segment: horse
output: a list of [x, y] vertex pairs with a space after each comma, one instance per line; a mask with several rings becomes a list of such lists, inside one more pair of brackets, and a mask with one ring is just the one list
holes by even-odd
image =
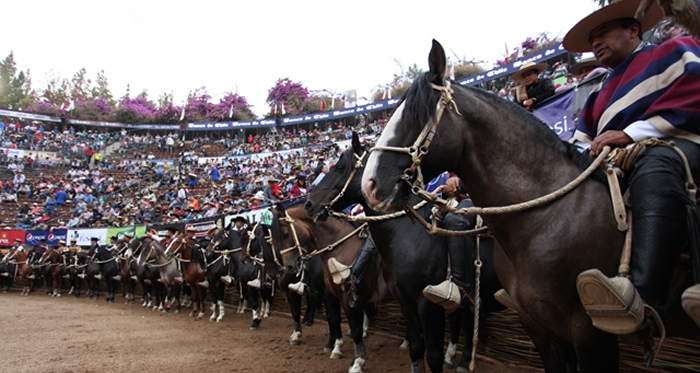
[[101, 267], [97, 259], [97, 245], [90, 248], [87, 254], [87, 266], [85, 270], [85, 276], [88, 286], [88, 300], [97, 300], [99, 297], [99, 283], [102, 278]]
[[[213, 237], [207, 250], [209, 255], [216, 255], [216, 252], [227, 253], [229, 260], [227, 265], [228, 273], [232, 274], [234, 278], [234, 282], [238, 284], [239, 305], [236, 314], [243, 314], [248, 306], [249, 288], [245, 283], [257, 277], [257, 269], [251, 264], [243, 264], [240, 254], [241, 248], [244, 242], [247, 238], [245, 233], [249, 230], [247, 223], [246, 228], [243, 232], [237, 231], [232, 225], [228, 228], [220, 231]], [[230, 255], [238, 252], [240, 255]], [[220, 278], [214, 280], [220, 283]]]
[[101, 276], [105, 281], [107, 286], [107, 296], [104, 301], [114, 303], [115, 291], [120, 279], [119, 276], [119, 266], [117, 262], [117, 252], [116, 248], [109, 249], [108, 247], [97, 245], [96, 254], [94, 257], [94, 263], [99, 264]]
[[165, 287], [160, 278], [160, 270], [156, 267], [139, 265], [138, 258], [147, 244], [142, 238], [134, 238], [130, 241], [126, 256], [132, 258], [130, 262], [129, 270], [132, 276], [135, 276], [137, 281], [141, 284], [143, 302], [141, 307], [152, 307], [153, 310], [164, 310]]
[[202, 255], [197, 244], [189, 249], [184, 236], [177, 235], [165, 251], [165, 255], [172, 255], [182, 266], [185, 281], [188, 283], [192, 293], [193, 308], [189, 316], [200, 319], [204, 316], [206, 289], [200, 285], [206, 278], [204, 272]]
[[[270, 307], [273, 301], [273, 287], [276, 285], [267, 281], [269, 277], [267, 273], [263, 273], [262, 284], [262, 288], [258, 289], [247, 285], [248, 281], [258, 279], [260, 270], [258, 262], [250, 263], [247, 249], [251, 240], [250, 234], [251, 230], [254, 232], [256, 227], [250, 228], [250, 224], [245, 223], [246, 229], [242, 232], [238, 232], [242, 235], [240, 241], [242, 249], [234, 262], [237, 267], [236, 271], [242, 296], [246, 299], [251, 309], [253, 320], [249, 328], [251, 330], [257, 330], [260, 326], [263, 318], [269, 317]], [[229, 250], [237, 250], [234, 244], [235, 240], [229, 240]], [[262, 300], [262, 304], [257, 303], [260, 297]], [[232, 227], [230, 228], [233, 232], [236, 230]]]
[[63, 277], [66, 273], [66, 262], [62, 253], [60, 253], [55, 249], [51, 248], [46, 250], [39, 260], [39, 264], [43, 266], [49, 274], [47, 282], [47, 293], [49, 293], [55, 297], [60, 297], [63, 280]]
[[[242, 256], [246, 257], [250, 256], [257, 258], [261, 252], [266, 270], [266, 275], [276, 279], [278, 287], [283, 290], [289, 304], [293, 322], [293, 332], [289, 338], [290, 345], [300, 345], [302, 335], [302, 324], [309, 326], [313, 323], [313, 318], [317, 304], [321, 299], [326, 306], [329, 329], [329, 339], [325, 347], [327, 351], [333, 350], [338, 339], [342, 340], [342, 332], [340, 328], [340, 306], [337, 300], [333, 301], [331, 295], [327, 291], [324, 284], [322, 264], [319, 258], [313, 258], [304, 264], [309, 286], [305, 292], [307, 303], [306, 312], [303, 319], [301, 318], [302, 300], [301, 295], [289, 289], [288, 285], [300, 281], [296, 260], [287, 260], [285, 256], [281, 256], [281, 264], [273, 252], [271, 230], [267, 225], [259, 224], [253, 228], [254, 238], [249, 245], [243, 246]], [[332, 357], [340, 357], [340, 349], [332, 353]]]
[[16, 266], [3, 260], [5, 256], [0, 252], [0, 288], [2, 289], [3, 293], [7, 293], [13, 281], [15, 272]]
[[[378, 216], [367, 205], [361, 193], [361, 177], [366, 160], [367, 148], [361, 144], [357, 133], [353, 133], [350, 147], [343, 152], [338, 160], [315, 189], [311, 192], [304, 207], [309, 215], [325, 220], [330, 213], [329, 209], [339, 211], [357, 203], [362, 204], [368, 216]], [[403, 246], [407, 242], [428, 243], [433, 246], [419, 248], [415, 245], [407, 246], [426, 257], [422, 259], [418, 256], [413, 260], [428, 260], [435, 255], [441, 256], [446, 254], [445, 240], [430, 235], [424, 230], [415, 228], [415, 224], [406, 216], [392, 219], [367, 222], [376, 242], [382, 243], [378, 247], [383, 258], [393, 258], [402, 252], [389, 252], [393, 250], [406, 250]], [[481, 317], [486, 318], [490, 312], [503, 310], [504, 306], [494, 299], [493, 294], [502, 287], [497, 277], [492, 261], [494, 240], [490, 237], [481, 237], [480, 256], [483, 263], [481, 270]], [[463, 307], [461, 312], [454, 312], [449, 315], [450, 323], [450, 342], [444, 356], [444, 365], [448, 368], [453, 366], [452, 360], [455, 354], [460, 334], [460, 326], [464, 327], [466, 335], [462, 357], [458, 365], [458, 370], [467, 369], [471, 361], [471, 356], [474, 316], [472, 307]], [[397, 278], [396, 281], [403, 292], [408, 290], [402, 286], [411, 282], [410, 278]], [[466, 278], [467, 285], [474, 289], [473, 279]], [[414, 197], [410, 203], [417, 203], [420, 198]], [[397, 272], [395, 267], [393, 273], [402, 273], [408, 276], [408, 272]], [[402, 309], [415, 306], [402, 305]], [[418, 211], [430, 210], [426, 207]], [[409, 298], [398, 296], [400, 300]], [[472, 266], [473, 260], [466, 264]], [[417, 298], [421, 296], [417, 294], [412, 295]], [[482, 327], [486, 324], [481, 322]]]
[[180, 298], [181, 285], [176, 282], [175, 278], [180, 276], [177, 266], [175, 258], [166, 254], [166, 249], [160, 243], [155, 240], [145, 243], [138, 258], [138, 264], [147, 268], [157, 268], [160, 275], [159, 281], [163, 283], [167, 294], [165, 298], [163, 312], [169, 312], [173, 303], [177, 303], [174, 313], [179, 315], [182, 304]]
[[87, 277], [88, 257], [87, 253], [81, 252], [77, 252], [72, 255], [70, 260], [70, 264], [68, 268], [69, 277], [71, 285], [71, 291], [68, 292], [72, 293], [75, 298], [79, 298], [82, 281], [81, 280]]
[[136, 260], [128, 249], [129, 249], [129, 241], [123, 241], [118, 244], [118, 248], [116, 258], [119, 269], [117, 278], [120, 278], [123, 285], [123, 290], [122, 297], [125, 298], [125, 304], [133, 304], [135, 296], [135, 291], [137, 279], [135, 271], [132, 271], [132, 267], [135, 268], [134, 263]]
[[[591, 159], [577, 151], [574, 146], [563, 142], [543, 123], [514, 104], [476, 88], [453, 86], [445, 83], [446, 59], [442, 46], [434, 40], [429, 59], [430, 70], [415, 80], [390, 120], [369, 159], [362, 178], [362, 191], [370, 206], [379, 211], [394, 211], [405, 207], [405, 199], [412, 191], [421, 193], [410, 185], [432, 177], [445, 170], [453, 171], [461, 178], [475, 205], [489, 207], [511, 205], [543, 196], [564, 186], [591, 165]], [[519, 312], [521, 322], [537, 348], [547, 372], [574, 372], [577, 366], [581, 372], [614, 372], [619, 370], [618, 337], [595, 328], [580, 301], [576, 288], [576, 277], [583, 271], [596, 267], [608, 276], [616, 275], [626, 233], [618, 230], [614, 212], [602, 168], [598, 168], [592, 175], [567, 194], [538, 207], [497, 215], [485, 215], [487, 226], [499, 243], [494, 255], [498, 275]], [[686, 334], [697, 334], [697, 328], [683, 312], [674, 313], [671, 308], [667, 320], [683, 323]]]
[[[205, 251], [204, 257], [206, 265], [206, 278], [210, 285], [209, 287], [212, 298], [212, 313], [209, 320], [212, 321], [221, 322], [225, 314], [224, 299], [226, 284], [221, 281], [221, 277], [228, 275], [230, 266], [233, 267], [234, 254], [241, 251], [241, 234], [234, 230], [223, 229], [219, 232], [209, 241]], [[235, 248], [228, 251], [229, 244]], [[236, 277], [235, 268], [234, 266], [234, 278]]]
[[[386, 287], [379, 261], [372, 262], [367, 273], [359, 283], [355, 284], [357, 297], [356, 307], [349, 307], [348, 294], [343, 285], [337, 285], [333, 282], [327, 264], [329, 258], [334, 257], [341, 262], [351, 263], [359, 254], [366, 240], [365, 226], [356, 227], [347, 221], [334, 218], [316, 222], [306, 212], [302, 205], [296, 205], [286, 209], [279, 203], [273, 211], [272, 226], [271, 224], [274, 260], [277, 266], [283, 266], [278, 260], [283, 259], [284, 265], [298, 271], [297, 261], [304, 263], [306, 258], [316, 256], [320, 257], [323, 268], [323, 279], [325, 287], [340, 303], [347, 316], [354, 345], [355, 356], [350, 369], [351, 373], [361, 372], [366, 360], [366, 355], [363, 341], [364, 305], [371, 302], [377, 302], [383, 298], [386, 293]], [[339, 350], [338, 339], [334, 346]], [[334, 305], [332, 310], [337, 312]]]
[[13, 263], [17, 266], [16, 272], [16, 276], [22, 279], [22, 286], [23, 288], [22, 295], [27, 297], [30, 293], [30, 289], [33, 273], [33, 269], [32, 265], [28, 263], [27, 255], [24, 251], [17, 248], [12, 248], [8, 253], [2, 260], [5, 263], [12, 263], [9, 261], [13, 260], [17, 263]]

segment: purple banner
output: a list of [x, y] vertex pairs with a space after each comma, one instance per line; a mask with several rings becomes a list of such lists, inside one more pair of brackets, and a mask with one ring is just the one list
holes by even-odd
[[568, 141], [573, 135], [576, 125], [574, 117], [574, 100], [575, 90], [572, 89], [547, 102], [532, 113], [545, 123], [564, 141]]

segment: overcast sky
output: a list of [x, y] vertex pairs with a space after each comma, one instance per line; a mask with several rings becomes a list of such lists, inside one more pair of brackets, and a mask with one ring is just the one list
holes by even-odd
[[401, 73], [395, 59], [405, 67], [415, 63], [425, 70], [432, 38], [439, 40], [449, 55], [487, 61], [486, 68], [505, 55], [506, 43], [511, 51], [520, 42], [543, 31], [563, 37], [570, 27], [595, 9], [597, 0], [516, 0], [394, 1], [179, 1], [141, 0], [111, 1], [9, 0], [3, 2], [3, 36], [0, 45], [0, 59], [13, 51], [19, 70], [31, 69], [35, 88], [43, 87], [49, 74], [69, 78], [83, 66], [93, 81], [98, 71], [104, 70], [114, 97], [122, 97], [129, 83], [134, 94], [146, 88], [153, 101], [163, 92], [173, 92], [176, 105], [181, 105], [189, 91], [205, 85], [216, 103], [229, 90], [245, 96], [256, 114], [262, 115], [269, 110], [265, 102], [268, 91], [278, 79], [288, 77], [312, 90], [327, 89], [338, 92], [357, 88], [358, 97], [370, 97], [373, 87], [390, 82], [394, 74]]

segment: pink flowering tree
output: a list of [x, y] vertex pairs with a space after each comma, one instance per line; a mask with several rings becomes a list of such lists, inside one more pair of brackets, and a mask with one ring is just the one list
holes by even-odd
[[250, 107], [245, 97], [229, 92], [222, 98], [221, 98], [218, 104], [212, 105], [208, 114], [208, 120], [217, 121], [232, 121], [250, 119], [256, 118]]
[[[322, 97], [316, 97], [312, 96], [309, 90], [300, 83], [294, 82], [288, 78], [278, 80], [272, 88], [268, 92], [267, 102], [270, 106], [270, 110], [266, 117], [274, 117], [274, 106], [277, 105], [277, 116], [282, 116], [282, 104], [284, 104], [285, 114], [289, 116], [313, 113], [320, 111]], [[327, 101], [326, 105], [330, 104]]]
[[102, 98], [93, 99], [84, 101], [80, 100], [75, 100], [75, 107], [71, 114], [72, 117], [95, 120], [110, 120], [114, 117], [115, 109], [107, 103], [107, 99]]
[[138, 124], [153, 123], [157, 110], [153, 102], [148, 99], [144, 93], [135, 98], [129, 98], [127, 95], [121, 98], [115, 113], [115, 120], [122, 123], [133, 124]]

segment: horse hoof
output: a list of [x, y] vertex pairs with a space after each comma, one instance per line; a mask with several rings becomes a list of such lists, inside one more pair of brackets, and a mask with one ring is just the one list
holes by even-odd
[[[174, 314], [179, 314], [180, 312], [180, 310], [176, 310], [175, 309]], [[166, 310], [165, 312], [167, 312]]]
[[407, 349], [409, 348], [409, 344], [408, 340], [404, 339], [402, 343], [399, 347], [401, 349]]
[[303, 324], [304, 325], [308, 327], [311, 327], [312, 326], [314, 322], [312, 321], [304, 321]]
[[342, 358], [343, 354], [339, 352], [334, 352], [330, 354], [330, 359], [338, 359]]
[[198, 319], [202, 319], [205, 315], [205, 313], [201, 312], [200, 312], [197, 317]]

